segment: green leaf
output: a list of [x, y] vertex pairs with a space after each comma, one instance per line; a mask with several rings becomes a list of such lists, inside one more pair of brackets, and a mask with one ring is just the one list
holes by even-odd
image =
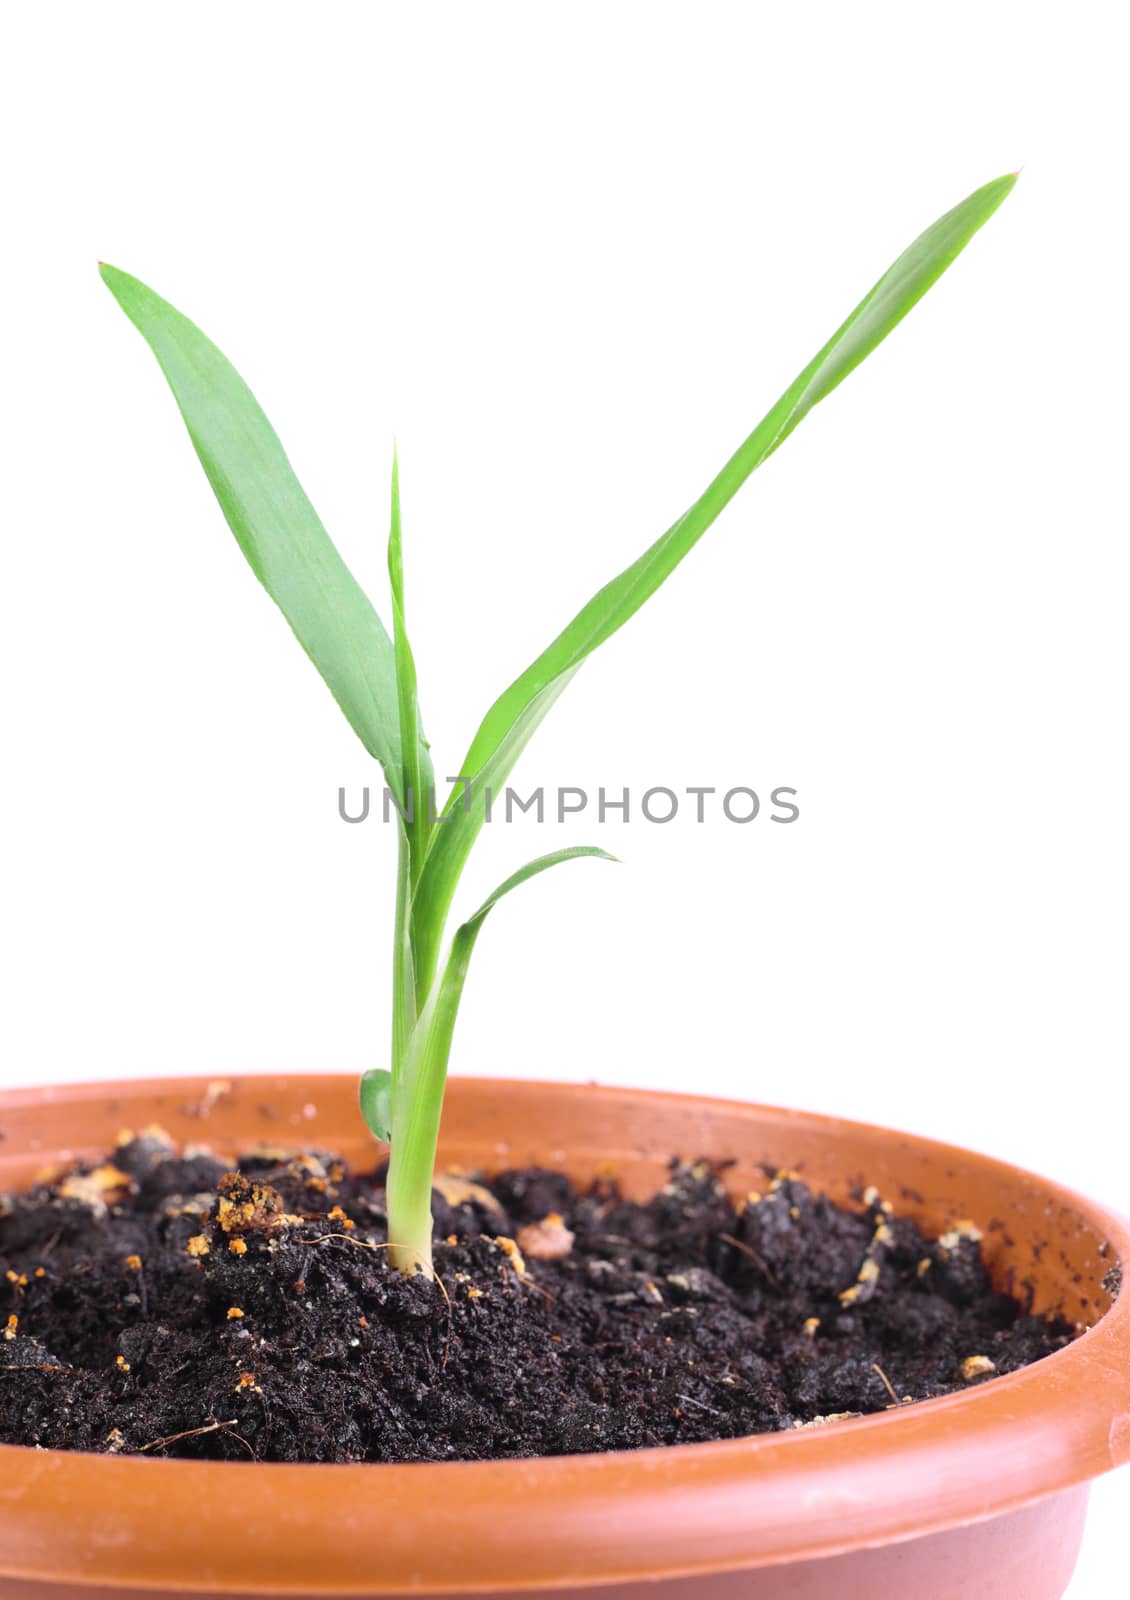
[[390, 531], [388, 546], [388, 567], [392, 594], [395, 667], [398, 698], [398, 719], [402, 768], [402, 793], [407, 813], [407, 828], [411, 854], [413, 883], [422, 863], [431, 827], [429, 808], [434, 800], [434, 776], [428, 747], [424, 737], [418, 703], [416, 666], [405, 626], [401, 516], [398, 457], [394, 446], [392, 477]]
[[359, 1091], [360, 1108], [364, 1121], [376, 1138], [385, 1143], [390, 1141], [392, 1092], [392, 1073], [386, 1069], [375, 1068], [365, 1072], [360, 1080]]
[[546, 854], [526, 864], [500, 884], [472, 916], [457, 929], [441, 981], [436, 987], [418, 1025], [419, 1035], [427, 1037], [428, 1042], [424, 1053], [434, 1060], [437, 1042], [443, 1045], [444, 1071], [458, 1007], [472, 953], [487, 915], [499, 901], [521, 884], [555, 866], [574, 859], [590, 857], [615, 862], [619, 859], [596, 846], [573, 846]]
[[751, 433], [696, 502], [639, 559], [600, 590], [544, 652], [503, 693], [484, 717], [459, 772], [469, 781], [469, 790], [451, 797], [435, 830], [416, 896], [418, 985], [427, 986], [436, 962], [443, 923], [466, 858], [484, 820], [483, 790], [496, 790], [569, 679], [589, 655], [627, 622], [674, 570], [757, 467], [770, 456], [816, 404], [827, 396], [894, 328], [955, 259], [1007, 196], [1017, 179], [1012, 174], [983, 186], [926, 230], [892, 265]]
[[280, 609], [369, 753], [381, 763], [392, 792], [401, 797], [402, 784], [397, 692], [393, 646], [376, 612], [340, 556], [297, 479], [278, 438], [248, 387], [226, 358], [195, 325], [138, 279], [103, 263], [100, 273], [122, 309], [148, 342], [172, 390], [194, 446], [229, 525], [253, 571]]
[[600, 848], [581, 846], [562, 849], [535, 859], [507, 878], [456, 932], [442, 976], [433, 987], [417, 1023], [394, 1092], [388, 1195], [389, 1215], [398, 1218], [397, 1239], [390, 1241], [392, 1262], [409, 1273], [431, 1262], [431, 1236], [430, 1189], [449, 1058], [457, 1014], [471, 956], [485, 919], [497, 902], [519, 885], [560, 863], [586, 856], [615, 862], [616, 858]]
[[594, 858], [616, 863], [620, 860], [601, 848], [593, 846], [571, 846], [543, 855], [526, 864], [502, 882], [459, 929], [456, 941], [462, 936], [470, 939], [471, 949], [488, 912], [504, 897], [523, 883], [557, 865], [574, 859]]

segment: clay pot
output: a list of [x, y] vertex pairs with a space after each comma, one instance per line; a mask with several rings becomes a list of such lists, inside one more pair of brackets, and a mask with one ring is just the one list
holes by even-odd
[[[829, 1118], [709, 1099], [573, 1086], [461, 1079], [450, 1084], [441, 1157], [451, 1165], [488, 1168], [537, 1162], [566, 1168], [581, 1182], [613, 1163], [628, 1193], [640, 1199], [660, 1186], [669, 1155], [739, 1158], [729, 1177], [738, 1191], [752, 1186], [759, 1162], [791, 1166], [841, 1200], [868, 1181], [935, 1232], [966, 1216], [981, 1223], [995, 1272], [1034, 1285], [1037, 1309], [1057, 1308], [1090, 1330], [1072, 1345], [1027, 1369], [949, 1397], [819, 1429], [686, 1447], [526, 1461], [345, 1467], [196, 1462], [0, 1448], [0, 1596], [10, 1600], [100, 1600], [181, 1594], [321, 1596], [579, 1593], [618, 1600], [859, 1600], [898, 1595], [898, 1600], [1056, 1600], [1067, 1586], [1080, 1540], [1090, 1478], [1130, 1458], [1130, 1295], [1113, 1301], [1130, 1234], [1120, 1219], [1056, 1185], [992, 1160], [922, 1139]], [[221, 1086], [193, 1079], [19, 1091], [0, 1097], [0, 1187], [17, 1187], [45, 1164], [103, 1153], [121, 1128], [160, 1122], [176, 1137], [231, 1151], [262, 1141], [333, 1148], [358, 1163], [372, 1160], [351, 1077], [250, 1078]]]

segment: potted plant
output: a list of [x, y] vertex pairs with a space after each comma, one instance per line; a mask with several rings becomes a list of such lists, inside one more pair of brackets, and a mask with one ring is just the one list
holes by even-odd
[[[244, 380], [195, 326], [137, 279], [104, 265], [103, 279], [157, 356], [233, 534], [383, 774], [399, 840], [389, 1060], [354, 1085], [339, 1078], [124, 1084], [6, 1095], [2, 1176], [11, 1189], [0, 1224], [8, 1300], [0, 1407], [0, 1593], [433, 1594], [668, 1585], [672, 1592], [823, 1597], [895, 1592], [914, 1600], [1009, 1591], [1036, 1600], [1062, 1595], [1075, 1558], [1090, 1477], [1130, 1456], [1130, 1310], [1116, 1298], [1128, 1234], [1116, 1217], [1029, 1174], [930, 1142], [830, 1119], [690, 1097], [457, 1078], [440, 1126], [455, 1020], [475, 943], [494, 905], [530, 878], [576, 857], [612, 858], [596, 845], [555, 851], [517, 870], [446, 938], [455, 891], [491, 805], [533, 732], [583, 662], [657, 590], [753, 472], [925, 294], [1012, 190], [1012, 175], [984, 186], [934, 224], [888, 270], [681, 518], [593, 599], [485, 714], [449, 799], [439, 808], [406, 627], [398, 469], [393, 457], [390, 536], [391, 635], [337, 553]], [[371, 1179], [373, 1137], [387, 1148], [387, 1171]]]

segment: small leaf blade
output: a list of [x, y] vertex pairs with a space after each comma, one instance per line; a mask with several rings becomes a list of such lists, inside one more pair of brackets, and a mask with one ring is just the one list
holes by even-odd
[[570, 846], [545, 854], [527, 863], [504, 880], [487, 898], [460, 929], [460, 934], [473, 930], [476, 935], [487, 915], [500, 900], [524, 883], [557, 865], [573, 860], [587, 858], [599, 859], [618, 864], [619, 858], [597, 846]]
[[388, 1143], [391, 1137], [392, 1105], [392, 1074], [388, 1069], [372, 1068], [362, 1075], [359, 1087], [359, 1103], [363, 1119], [375, 1137], [383, 1143]]
[[[504, 880], [456, 931], [442, 977], [434, 988], [417, 1024], [418, 1033], [430, 1035], [432, 1041], [427, 1052], [434, 1060], [437, 1042], [442, 1044], [444, 1073], [459, 1002], [472, 952], [486, 917], [498, 902], [522, 884], [556, 866], [575, 859], [592, 858], [615, 862], [619, 859], [597, 846], [571, 846], [535, 858]], [[407, 1090], [406, 1098], [416, 1099], [416, 1093], [414, 1088]]]
[[434, 802], [434, 779], [430, 754], [424, 737], [418, 701], [416, 666], [405, 623], [402, 531], [398, 455], [394, 447], [392, 474], [390, 528], [388, 547], [388, 566], [392, 599], [394, 656], [398, 699], [398, 723], [401, 755], [402, 793], [407, 814], [406, 824], [412, 865], [411, 879], [414, 883], [423, 860], [431, 827], [429, 808]]
[[400, 796], [401, 768], [394, 649], [382, 622], [333, 544], [299, 482], [273, 428], [242, 378], [218, 348], [187, 318], [138, 279], [104, 263], [100, 274], [121, 308], [146, 341], [165, 374], [202, 465], [232, 531], [254, 573], [280, 609], [368, 752], [381, 763], [391, 788]]

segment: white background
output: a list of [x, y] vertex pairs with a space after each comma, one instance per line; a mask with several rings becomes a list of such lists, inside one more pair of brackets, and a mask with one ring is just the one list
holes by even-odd
[[[392, 434], [400, 438], [411, 623], [438, 770], [452, 773], [486, 704], [591, 593], [673, 520], [893, 256], [978, 182], [1025, 164], [1017, 192], [926, 302], [769, 463], [648, 609], [586, 666], [517, 769], [520, 786], [795, 785], [803, 812], [795, 826], [577, 821], [489, 829], [466, 882], [466, 905], [525, 857], [567, 842], [600, 841], [626, 859], [619, 869], [586, 862], [543, 880], [499, 911], [480, 946], [456, 1045], [455, 1070], [680, 1086], [820, 1108], [933, 1133], [1025, 1162], [1128, 1209], [1125, 453], [1124, 52], [1114, 7], [827, 5], [140, 5], [9, 8], [4, 26], [3, 440], [4, 970], [0, 1071], [4, 1084], [149, 1073], [359, 1069], [383, 1057], [393, 860], [390, 830], [339, 822], [336, 790], [378, 780], [224, 527], [153, 361], [97, 279], [100, 256], [145, 278], [203, 325], [251, 381], [345, 557], [385, 611], [383, 553]], [[1099, 1595], [1120, 1547], [1120, 1479], [1103, 1485], [1073, 1600]]]

